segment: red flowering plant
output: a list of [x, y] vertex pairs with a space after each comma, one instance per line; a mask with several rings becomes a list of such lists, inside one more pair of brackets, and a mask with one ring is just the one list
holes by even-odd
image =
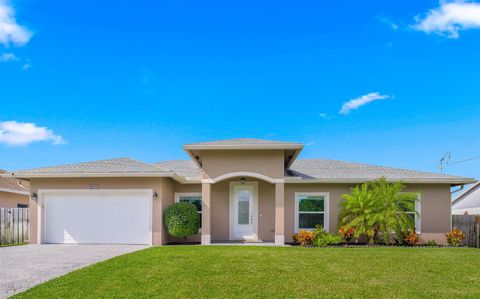
[[350, 242], [352, 239], [356, 230], [354, 227], [349, 227], [348, 230], [345, 226], [341, 226], [339, 230], [339, 234], [342, 236], [345, 241]]
[[452, 246], [459, 246], [462, 241], [463, 241], [464, 237], [465, 237], [463, 232], [460, 230], [454, 227], [451, 231], [447, 232], [446, 237], [447, 243]]

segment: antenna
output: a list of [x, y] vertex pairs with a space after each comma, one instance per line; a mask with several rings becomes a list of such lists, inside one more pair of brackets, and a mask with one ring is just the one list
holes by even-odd
[[443, 174], [443, 164], [445, 161], [446, 165], [448, 165], [451, 157], [451, 153], [449, 150], [448, 152], [444, 154], [444, 156], [440, 159], [438, 168], [440, 169], [440, 174]]

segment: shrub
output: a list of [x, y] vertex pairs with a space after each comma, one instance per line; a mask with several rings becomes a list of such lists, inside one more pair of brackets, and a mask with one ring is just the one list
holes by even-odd
[[461, 230], [457, 229], [455, 227], [445, 235], [446, 237], [447, 243], [452, 246], [459, 246], [461, 242], [462, 242], [464, 238], [464, 234]]
[[305, 246], [312, 245], [312, 242], [314, 237], [314, 233], [311, 231], [304, 230], [300, 230], [299, 233], [293, 234], [292, 237], [295, 243], [300, 245], [301, 246]]
[[354, 236], [354, 234], [356, 230], [354, 227], [351, 227], [347, 229], [345, 226], [341, 226], [339, 230], [339, 234], [343, 237], [344, 240], [348, 242], [351, 241]]
[[419, 236], [414, 232], [416, 231], [408, 231], [408, 232], [405, 237], [404, 242], [408, 245], [412, 246], [417, 244], [419, 240]]
[[322, 226], [318, 225], [314, 231], [314, 233], [313, 231], [314, 237], [312, 241], [313, 245], [318, 246], [322, 246], [335, 245], [340, 243], [344, 240], [343, 239], [341, 235], [336, 235], [325, 231]]
[[437, 242], [434, 240], [430, 240], [426, 242], [425, 245], [428, 246], [438, 246]]
[[197, 212], [197, 208], [193, 204], [185, 202], [179, 202], [181, 203], [176, 203], [167, 208], [165, 212], [165, 225], [169, 234], [175, 237], [183, 237], [186, 241], [187, 236], [194, 235], [198, 233], [199, 227], [199, 220], [200, 216]]

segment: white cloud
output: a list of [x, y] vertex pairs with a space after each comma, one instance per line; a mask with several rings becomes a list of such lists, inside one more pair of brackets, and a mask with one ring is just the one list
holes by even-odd
[[0, 56], [0, 62], [16, 61], [20, 60], [16, 57], [16, 55], [12, 53], [2, 53]]
[[32, 32], [25, 27], [18, 24], [15, 18], [15, 12], [13, 8], [8, 0], [0, 0], [0, 42], [6, 46], [13, 44], [19, 46], [25, 45], [29, 41], [32, 36]]
[[319, 116], [320, 118], [324, 119], [328, 118], [328, 114], [326, 113], [320, 113]]
[[377, 92], [373, 92], [351, 100], [343, 104], [339, 113], [344, 115], [349, 114], [352, 110], [356, 110], [362, 106], [372, 102], [375, 101], [391, 98], [391, 96], [385, 95], [383, 95]]
[[417, 22], [413, 27], [417, 30], [429, 33], [435, 33], [446, 36], [449, 38], [459, 38], [459, 31], [467, 29], [480, 28], [480, 3], [460, 1], [455, 1], [453, 2], [441, 2], [440, 7], [430, 10], [425, 17], [416, 17]]
[[23, 70], [29, 70], [27, 69], [31, 68], [31, 64], [29, 63], [25, 63], [22, 67]]
[[379, 17], [376, 18], [381, 22], [387, 25], [392, 29], [394, 30], [398, 30], [400, 26], [388, 18], [379, 16]]
[[53, 131], [45, 127], [39, 127], [33, 123], [25, 123], [14, 121], [5, 121], [0, 123], [0, 143], [4, 143], [8, 145], [15, 146], [22, 146], [27, 145], [34, 142], [49, 141], [56, 145], [65, 143], [64, 139], [60, 135], [56, 135]]

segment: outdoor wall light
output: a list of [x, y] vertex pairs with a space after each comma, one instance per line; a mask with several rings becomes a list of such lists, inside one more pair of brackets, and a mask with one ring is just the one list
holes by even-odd
[[154, 192], [153, 195], [153, 199], [156, 200], [158, 199], [158, 195], [157, 192]]
[[33, 200], [37, 200], [38, 198], [38, 197], [37, 193], [32, 193], [31, 197]]
[[244, 178], [246, 177], [242, 177], [241, 179], [240, 177], [240, 182], [241, 184], [245, 184], [246, 179]]

